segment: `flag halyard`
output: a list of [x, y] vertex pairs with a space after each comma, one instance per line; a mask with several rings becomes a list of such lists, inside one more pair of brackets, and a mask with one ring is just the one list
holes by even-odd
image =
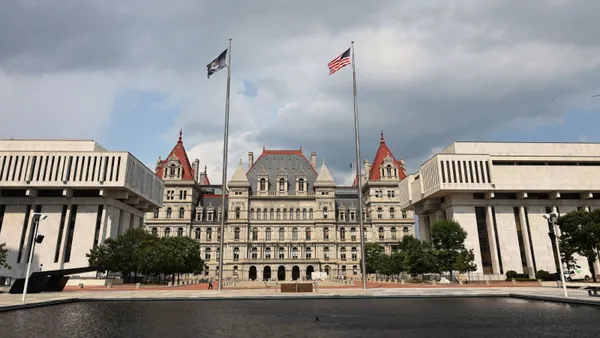
[[227, 62], [226, 58], [228, 50], [227, 48], [225, 51], [224, 51], [216, 58], [210, 63], [207, 66], [207, 76], [209, 79], [211, 75], [217, 72], [222, 69], [227, 67]]
[[330, 62], [328, 63], [328, 67], [330, 72], [329, 75], [333, 74], [342, 68], [350, 64], [351, 63], [350, 52], [350, 48], [347, 50], [339, 56], [334, 59]]

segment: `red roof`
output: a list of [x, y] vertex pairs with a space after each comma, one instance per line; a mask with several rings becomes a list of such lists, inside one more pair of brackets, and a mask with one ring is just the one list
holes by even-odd
[[195, 173], [191, 165], [183, 144], [182, 139], [182, 131], [179, 132], [179, 138], [177, 143], [165, 160], [160, 161], [158, 165], [157, 176], [162, 179], [163, 177], [163, 168], [170, 158], [173, 156], [177, 157], [181, 163], [183, 171], [182, 180], [194, 180]]
[[403, 166], [401, 162], [396, 160], [389, 148], [386, 145], [382, 130], [380, 144], [375, 157], [372, 164], [369, 175], [369, 180], [381, 180], [381, 170], [380, 172], [381, 165], [386, 157], [389, 155], [391, 157], [398, 168], [398, 175], [400, 180], [406, 179], [406, 173]]
[[264, 146], [261, 154], [247, 171], [247, 175], [250, 172], [259, 161], [262, 156], [271, 155], [296, 155], [301, 157], [305, 159], [310, 168], [316, 173], [317, 173], [315, 167], [314, 169], [312, 165], [310, 162], [304, 155], [302, 151], [302, 147], [301, 146], [299, 150], [266, 150]]

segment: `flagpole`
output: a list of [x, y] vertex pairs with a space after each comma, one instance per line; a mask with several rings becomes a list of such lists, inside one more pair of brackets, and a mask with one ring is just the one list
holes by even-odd
[[356, 172], [357, 178], [358, 198], [359, 200], [358, 205], [358, 209], [360, 232], [361, 258], [361, 269], [362, 273], [363, 289], [367, 289], [366, 266], [366, 258], [364, 234], [363, 198], [362, 193], [362, 182], [360, 164], [360, 149], [359, 126], [357, 95], [356, 73], [354, 51], [354, 41], [352, 41], [351, 45], [353, 80], [354, 111], [355, 132], [356, 152]]
[[226, 213], [226, 195], [227, 173], [228, 136], [229, 130], [229, 118], [230, 96], [231, 59], [231, 43], [232, 39], [230, 37], [229, 41], [228, 54], [227, 73], [226, 96], [225, 115], [224, 134], [222, 180], [222, 185], [221, 214], [220, 233], [218, 275], [218, 290], [221, 291], [223, 287], [223, 268], [224, 246], [224, 232]]

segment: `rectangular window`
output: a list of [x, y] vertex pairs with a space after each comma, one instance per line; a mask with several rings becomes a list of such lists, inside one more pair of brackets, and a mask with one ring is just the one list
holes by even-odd
[[441, 173], [442, 179], [442, 183], [446, 183], [446, 174], [445, 170], [444, 161], [440, 161]]
[[64, 258], [64, 262], [66, 263], [70, 262], [72, 248], [76, 219], [78, 206], [77, 205], [73, 205], [72, 207], [71, 205], [71, 211], [69, 217], [67, 234], [66, 241], [66, 245]]
[[104, 207], [103, 205], [99, 205], [98, 208], [96, 221], [95, 228], [95, 232], [93, 245], [94, 247], [98, 245], [100, 232], [102, 220], [102, 216]]
[[28, 226], [31, 210], [31, 205], [27, 205], [26, 209], [25, 216], [23, 223], [21, 236], [20, 241], [18, 254], [17, 259], [17, 263], [20, 263], [24, 247], [25, 241]]
[[475, 212], [477, 227], [482, 263], [482, 269], [484, 274], [489, 274], [493, 273], [491, 255], [489, 243], [489, 239], [487, 230], [486, 213], [485, 207], [475, 207]]
[[56, 263], [59, 261], [59, 257], [62, 239], [63, 234], [64, 230], [66, 215], [68, 207], [67, 205], [64, 205], [62, 209], [61, 217], [59, 225], [59, 230], [58, 234], [56, 247], [55, 252], [54, 263]]
[[5, 205], [0, 205], [0, 233], [1, 235], [2, 229], [3, 221], [5, 213], [6, 207]]

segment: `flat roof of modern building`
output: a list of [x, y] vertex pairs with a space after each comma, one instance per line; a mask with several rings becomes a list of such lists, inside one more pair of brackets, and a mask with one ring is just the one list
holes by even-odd
[[54, 151], [52, 152], [67, 151], [73, 152], [84, 151], [101, 152], [103, 151], [108, 151], [94, 140], [68, 140], [46, 139], [0, 139], [0, 151]]

